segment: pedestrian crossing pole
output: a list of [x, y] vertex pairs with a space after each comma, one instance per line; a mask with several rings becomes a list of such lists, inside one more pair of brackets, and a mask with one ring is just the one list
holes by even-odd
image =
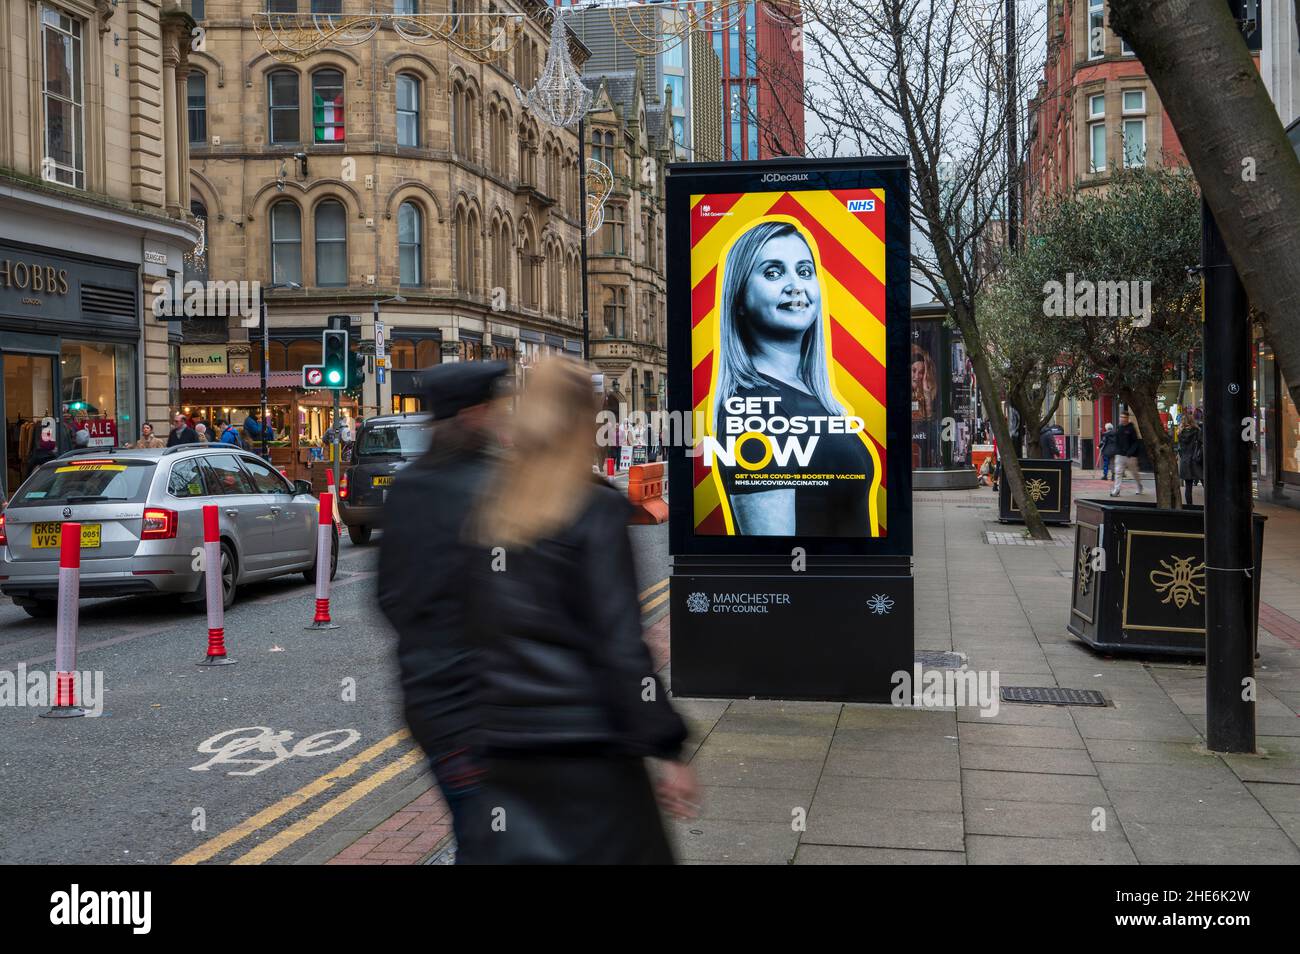
[[1207, 744], [1211, 751], [1245, 753], [1254, 752], [1256, 728], [1254, 658], [1254, 565], [1251, 460], [1254, 432], [1248, 299], [1209, 207], [1203, 201], [1202, 268], [1204, 383], [1204, 504]]

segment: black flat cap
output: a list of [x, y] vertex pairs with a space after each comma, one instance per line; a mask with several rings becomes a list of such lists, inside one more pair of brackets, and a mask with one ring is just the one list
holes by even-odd
[[507, 392], [503, 379], [509, 370], [508, 364], [501, 361], [468, 361], [441, 364], [421, 374], [426, 388], [426, 404], [436, 420], [453, 417], [463, 409], [486, 402]]

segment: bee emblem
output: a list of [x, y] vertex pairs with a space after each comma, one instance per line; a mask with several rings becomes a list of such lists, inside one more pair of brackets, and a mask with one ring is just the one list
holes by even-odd
[[1090, 551], [1081, 545], [1076, 567], [1076, 575], [1078, 583], [1078, 596], [1086, 596], [1090, 589], [1094, 571]]
[[1149, 575], [1150, 581], [1158, 594], [1163, 594], [1164, 598], [1161, 602], [1166, 604], [1172, 601], [1178, 609], [1184, 608], [1189, 602], [1194, 606], [1200, 606], [1197, 596], [1203, 596], [1206, 590], [1205, 581], [1205, 562], [1193, 567], [1194, 556], [1181, 558], [1171, 556], [1169, 561], [1161, 560], [1160, 565], [1163, 569], [1152, 570]]
[[1033, 478], [1025, 482], [1025, 490], [1027, 494], [1036, 504], [1047, 497], [1050, 491], [1050, 488], [1047, 480], [1040, 478]]

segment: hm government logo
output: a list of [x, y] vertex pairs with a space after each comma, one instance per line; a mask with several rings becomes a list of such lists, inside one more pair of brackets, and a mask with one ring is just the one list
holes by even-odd
[[708, 613], [710, 605], [707, 594], [700, 592], [693, 592], [687, 596], [686, 604], [689, 612], [694, 613]]

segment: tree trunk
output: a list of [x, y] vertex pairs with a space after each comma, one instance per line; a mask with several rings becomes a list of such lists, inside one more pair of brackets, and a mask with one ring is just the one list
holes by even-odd
[[1050, 534], [1039, 513], [1036, 504], [1025, 494], [1023, 474], [1020, 465], [1018, 449], [1014, 447], [1006, 418], [997, 399], [998, 391], [979, 330], [972, 317], [959, 303], [955, 303], [954, 320], [965, 338], [967, 354], [971, 361], [981, 394], [985, 396], [985, 405], [993, 425], [1003, 470], [1003, 478], [1007, 481], [1010, 492], [1020, 509], [1030, 536], [1037, 540], [1051, 540]]
[[1141, 438], [1155, 467], [1156, 506], [1168, 509], [1181, 509], [1182, 505], [1178, 477], [1178, 460], [1171, 437], [1160, 419], [1156, 397], [1153, 391], [1125, 392], [1123, 397], [1136, 416]]
[[1300, 163], [1227, 4], [1202, 0], [1110, 0], [1110, 26], [1131, 45], [1155, 85], [1251, 301], [1257, 309], [1293, 400], [1300, 405], [1300, 269], [1295, 268], [1295, 228], [1300, 219]]
[[1024, 457], [1032, 459], [1039, 456], [1038, 445], [1040, 432], [1045, 423], [1042, 413], [1041, 405], [1035, 404], [1032, 397], [1024, 390], [1009, 391], [1008, 399], [1020, 415], [1022, 426], [1022, 447], [1018, 450]]

